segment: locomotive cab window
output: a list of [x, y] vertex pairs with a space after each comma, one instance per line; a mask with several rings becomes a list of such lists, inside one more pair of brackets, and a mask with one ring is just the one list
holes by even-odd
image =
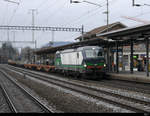
[[98, 49], [87, 49], [89, 50], [85, 50], [86, 59], [87, 58], [94, 58], [103, 56], [103, 52]]
[[60, 54], [56, 54], [56, 58], [60, 58]]
[[103, 56], [103, 52], [99, 50], [95, 50], [97, 58], [98, 57]]

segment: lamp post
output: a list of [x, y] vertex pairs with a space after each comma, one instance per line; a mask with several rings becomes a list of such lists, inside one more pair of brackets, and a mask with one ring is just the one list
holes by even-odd
[[[82, 2], [75, 0], [76, 1], [70, 0], [70, 3], [80, 3], [84, 2], [95, 5], [101, 7], [103, 7], [99, 4], [95, 3], [84, 0]], [[103, 13], [107, 14], [107, 30], [108, 32], [109, 19], [109, 2], [110, 1], [106, 0], [107, 2], [107, 11]]]
[[74, 1], [70, 0], [70, 3], [80, 3], [84, 2], [95, 5], [101, 7], [103, 7], [99, 4], [88, 1], [84, 0], [82, 2], [78, 1]]
[[139, 4], [135, 4], [135, 0], [132, 0], [132, 6], [138, 6], [136, 7], [145, 6], [150, 6], [150, 4], [142, 4], [144, 5]]
[[140, 7], [142, 5], [138, 4], [135, 4], [135, 0], [132, 0], [132, 6], [135, 6]]
[[[14, 1], [10, 0], [3, 0], [7, 2], [8, 2], [19, 5], [19, 2]], [[8, 42], [9, 40], [9, 28], [7, 32]]]
[[109, 25], [109, 1], [107, 0], [107, 31], [108, 33]]
[[150, 4], [142, 4], [144, 5], [139, 4], [135, 4], [135, 0], [133, 0], [132, 5], [133, 6], [138, 6], [136, 7], [145, 6], [150, 6]]
[[4, 0], [4, 1], [12, 3], [19, 5], [19, 2], [14, 1], [10, 0]]
[[[70, 0], [70, 3], [80, 3], [84, 2], [94, 5], [101, 7], [103, 7], [99, 4], [95, 3], [84, 0], [81, 2], [76, 0], [72, 1], [74, 0]], [[104, 13], [107, 14], [107, 31], [108, 33], [109, 25], [109, 2], [110, 1], [106, 0], [107, 2], [107, 11]]]

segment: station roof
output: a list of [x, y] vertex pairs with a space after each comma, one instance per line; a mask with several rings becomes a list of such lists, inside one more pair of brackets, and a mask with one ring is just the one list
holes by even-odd
[[[109, 30], [108, 29], [109, 32], [115, 30], [120, 29], [128, 27], [120, 22], [116, 22], [114, 23], [107, 25], [109, 26], [106, 25], [95, 28], [90, 31], [85, 33], [84, 36], [84, 40], [91, 39], [92, 37], [96, 37], [96, 34], [99, 34], [107, 32], [107, 26]], [[78, 40], [82, 39], [82, 36], [79, 36], [79, 37], [74, 40]]]
[[128, 27], [126, 28], [113, 31], [101, 34], [97, 34], [97, 36], [98, 36], [102, 37], [100, 36], [107, 37], [109, 39], [110, 38], [116, 40], [117, 39], [121, 39], [122, 38], [123, 40], [123, 37], [136, 38], [134, 37], [138, 38], [143, 36], [148, 35], [150, 34], [150, 24], [144, 24], [146, 25], [142, 25], [133, 27]]
[[[144, 25], [132, 27], [128, 27], [123, 29], [119, 29], [115, 31], [108, 32], [101, 34], [97, 34], [97, 37], [93, 38], [93, 39], [81, 41], [82, 42], [77, 42], [70, 44], [62, 46], [56, 47], [45, 48], [37, 51], [35, 53], [38, 55], [42, 54], [55, 53], [57, 51], [66, 49], [75, 48], [83, 46], [92, 45], [98, 45], [103, 47], [107, 47], [109, 46], [113, 47], [116, 46], [116, 39], [117, 41], [119, 45], [119, 46], [126, 45], [130, 45], [130, 41], [133, 40], [134, 40], [135, 43], [142, 42], [144, 42], [144, 37], [147, 36], [149, 37], [150, 35], [150, 24], [146, 24]], [[105, 37], [107, 39], [102, 39], [101, 37]], [[143, 38], [141, 39], [138, 38]]]
[[36, 51], [34, 52], [38, 55], [42, 54], [55, 53], [56, 51], [60, 51], [61, 50], [75, 48], [83, 46], [88, 46], [89, 44], [89, 46], [93, 45], [97, 45], [105, 47], [107, 45], [108, 45], [109, 42], [105, 40], [98, 38], [94, 38], [90, 40], [80, 41], [82, 42], [77, 42], [66, 45], [56, 47], [52, 47], [44, 48]]

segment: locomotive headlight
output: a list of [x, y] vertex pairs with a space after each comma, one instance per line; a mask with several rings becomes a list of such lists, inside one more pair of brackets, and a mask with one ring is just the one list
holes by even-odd
[[104, 67], [106, 67], [106, 64], [104, 64]]
[[85, 65], [84, 63], [84, 67], [87, 67], [86, 63]]
[[87, 67], [86, 62], [84, 62], [83, 65], [85, 68]]

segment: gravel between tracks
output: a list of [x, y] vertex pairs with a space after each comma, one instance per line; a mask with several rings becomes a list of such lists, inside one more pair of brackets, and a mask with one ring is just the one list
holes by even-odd
[[9, 71], [6, 72], [12, 75], [16, 75], [15, 76], [19, 82], [20, 82], [27, 86], [33, 90], [40, 96], [47, 100], [50, 106], [52, 106], [58, 110], [58, 111], [69, 112], [130, 112], [132, 111], [125, 110], [110, 104], [105, 103], [89, 97], [82, 95], [78, 93], [67, 90], [57, 86], [55, 86], [45, 82], [39, 81], [33, 78], [24, 78], [22, 75], [22, 77], [17, 74], [15, 74]]

